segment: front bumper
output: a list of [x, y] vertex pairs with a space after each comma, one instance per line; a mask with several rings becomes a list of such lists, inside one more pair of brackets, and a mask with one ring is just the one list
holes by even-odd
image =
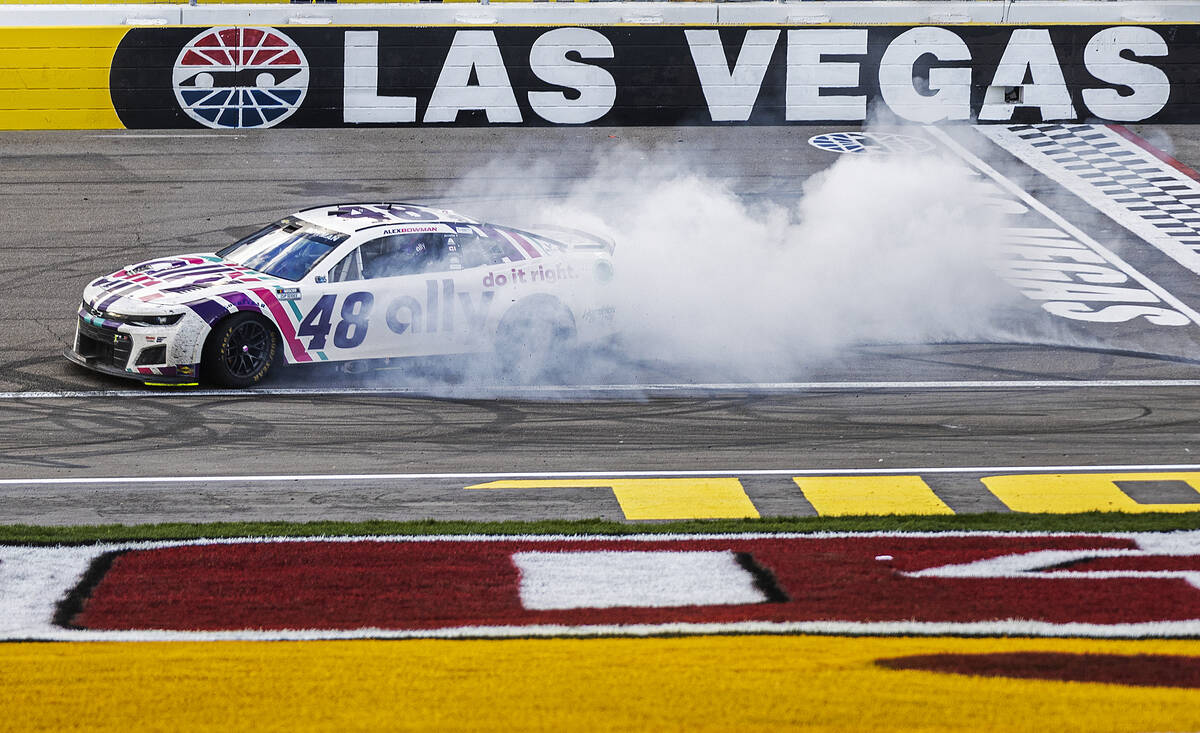
[[199, 383], [197, 374], [181, 375], [148, 374], [137, 372], [131, 372], [105, 363], [94, 357], [89, 358], [79, 354], [74, 349], [67, 347], [63, 352], [63, 356], [73, 363], [96, 372], [112, 376], [134, 380], [149, 384], [180, 385], [195, 385]]
[[139, 329], [132, 333], [124, 332], [120, 324], [81, 316], [77, 324], [74, 346], [64, 351], [64, 356], [72, 362], [97, 372], [147, 383], [166, 384], [193, 384], [198, 382], [198, 364], [167, 364], [167, 337], [151, 331], [149, 337]]
[[63, 352], [63, 356], [71, 362], [96, 372], [111, 376], [129, 379], [149, 384], [178, 385], [195, 385], [199, 383], [197, 374], [182, 375], [178, 374], [173, 375], [132, 372], [115, 366], [95, 357], [89, 357], [79, 354], [73, 348], [67, 347]]

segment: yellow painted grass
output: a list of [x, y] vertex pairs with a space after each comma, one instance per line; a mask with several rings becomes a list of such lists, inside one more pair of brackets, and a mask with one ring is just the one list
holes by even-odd
[[1198, 641], [1011, 640], [737, 636], [654, 639], [552, 639], [540, 640], [155, 643], [0, 643], [1, 730], [403, 730], [407, 729], [768, 731], [784, 728], [854, 730], [1159, 731], [1200, 729], [1200, 691], [1024, 680], [990, 679], [876, 668], [875, 658], [943, 652], [1045, 651], [1200, 655]]

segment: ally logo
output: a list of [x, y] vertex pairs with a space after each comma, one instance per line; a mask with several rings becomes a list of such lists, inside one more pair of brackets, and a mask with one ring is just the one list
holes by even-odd
[[283, 33], [271, 28], [245, 27], [208, 28], [183, 46], [173, 69], [173, 88], [180, 107], [193, 119], [208, 128], [267, 128], [278, 124], [298, 110], [306, 95], [309, 79], [309, 65], [300, 47]]

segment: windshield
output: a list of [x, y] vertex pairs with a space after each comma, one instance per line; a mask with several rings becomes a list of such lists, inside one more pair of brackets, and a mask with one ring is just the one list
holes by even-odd
[[283, 219], [217, 252], [219, 256], [262, 273], [293, 281], [298, 281], [349, 236], [310, 223], [292, 219]]

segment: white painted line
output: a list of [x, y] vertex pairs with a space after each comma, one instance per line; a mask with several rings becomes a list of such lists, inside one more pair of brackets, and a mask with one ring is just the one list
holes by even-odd
[[1003, 620], [976, 622], [883, 621], [879, 622], [833, 621], [774, 622], [768, 621], [610, 625], [553, 625], [473, 626], [411, 630], [384, 629], [188, 631], [142, 630], [97, 631], [54, 627], [38, 627], [0, 640], [25, 641], [187, 642], [208, 641], [302, 641], [368, 639], [481, 639], [579, 637], [639, 637], [743, 634], [869, 636], [1073, 637], [1119, 639], [1200, 637], [1200, 618], [1187, 620], [1113, 624]]
[[939, 139], [949, 148], [966, 161], [991, 178], [998, 184], [1056, 224], [1068, 233], [1095, 250], [1128, 275], [1139, 282], [1147, 289], [1186, 316], [1195, 324], [1200, 325], [1200, 314], [1195, 311], [1148, 277], [1128, 264], [1109, 249], [1098, 242], [993, 168], [965, 148], [944, 131], [932, 126], [926, 126], [927, 131]]
[[967, 390], [1017, 390], [1071, 388], [1155, 388], [1200, 387], [1200, 379], [1015, 380], [875, 381], [854, 381], [746, 383], [621, 384], [524, 387], [510, 387], [481, 385], [462, 389], [449, 385], [442, 389], [394, 387], [380, 388], [277, 388], [234, 390], [204, 389], [161, 389], [30, 391], [0, 392], [0, 400], [76, 399], [102, 398], [143, 398], [301, 396], [402, 396], [448, 398], [466, 398], [486, 396], [492, 398], [512, 398], [546, 396], [584, 396], [590, 394], [682, 394], [768, 392], [854, 391]]
[[222, 483], [319, 482], [430, 480], [572, 479], [701, 477], [742, 476], [809, 476], [927, 474], [959, 474], [1112, 472], [1155, 472], [1200, 471], [1200, 464], [1121, 464], [1115, 465], [1001, 466], [947, 467], [861, 468], [726, 469], [708, 470], [611, 471], [509, 472], [419, 473], [229, 475], [225, 476], [167, 476], [0, 478], [0, 485], [48, 485]]

